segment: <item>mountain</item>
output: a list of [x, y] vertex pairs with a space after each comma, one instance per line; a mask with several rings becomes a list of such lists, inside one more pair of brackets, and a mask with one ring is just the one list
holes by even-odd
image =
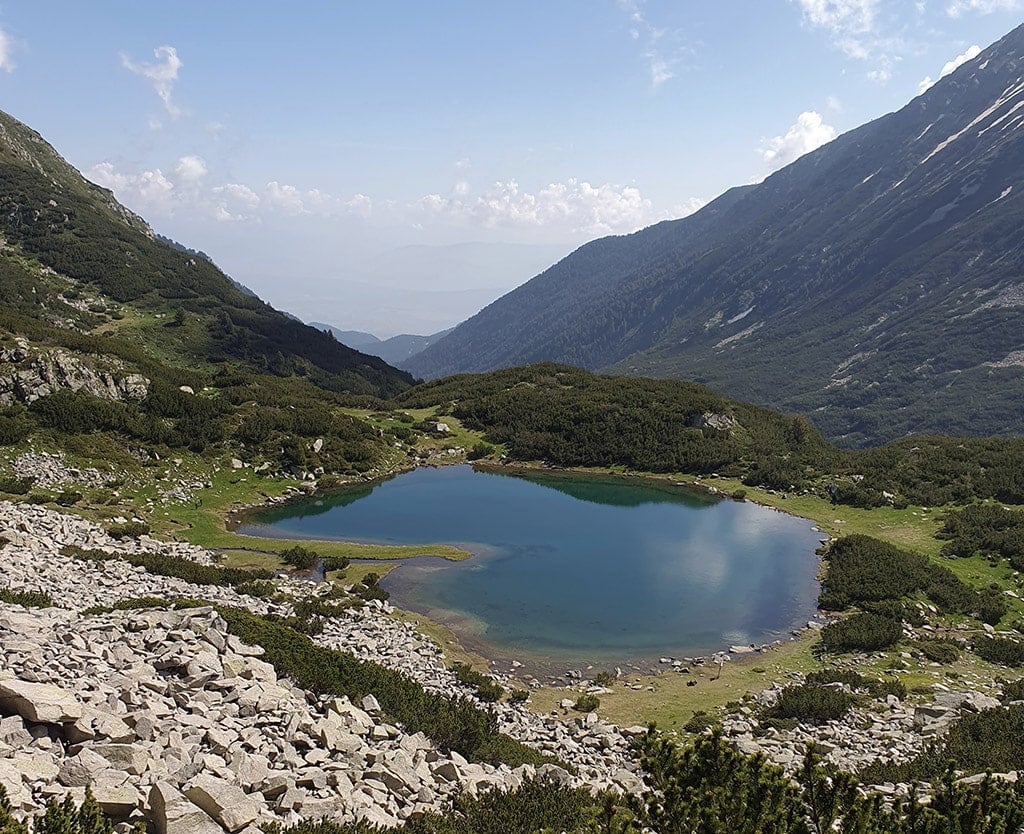
[[452, 327], [429, 336], [406, 334], [400, 334], [385, 340], [370, 351], [396, 367], [404, 368], [410, 359], [451, 332]]
[[352, 350], [325, 334], [274, 309], [228, 278], [207, 257], [160, 239], [145, 221], [118, 203], [110, 192], [87, 181], [37, 133], [7, 114], [0, 113], [0, 231], [5, 243], [0, 255], [4, 272], [4, 329], [17, 333], [32, 326], [56, 326], [108, 335], [141, 348], [151, 360], [210, 375], [227, 366], [285, 376], [296, 374], [322, 388], [344, 393], [389, 396], [408, 388], [413, 378], [376, 358]]
[[381, 358], [394, 367], [402, 367], [405, 362], [451, 332], [452, 327], [429, 336], [406, 334], [401, 334], [383, 340], [372, 334], [360, 331], [342, 330], [331, 325], [311, 321], [310, 326], [330, 333], [339, 341], [348, 346]]
[[848, 133], [757, 184], [731, 190], [694, 215], [624, 236], [593, 241], [477, 314], [406, 364], [415, 375], [428, 378], [548, 360], [623, 373], [695, 379], [735, 397], [809, 416], [826, 435], [849, 446], [888, 440], [911, 433], [1024, 434], [1024, 278], [1024, 30], [1021, 26], [901, 109]]
[[343, 330], [328, 324], [317, 322], [310, 322], [309, 325], [319, 330], [329, 332], [341, 343], [355, 349], [369, 348], [380, 344], [381, 340], [373, 334], [361, 331]]

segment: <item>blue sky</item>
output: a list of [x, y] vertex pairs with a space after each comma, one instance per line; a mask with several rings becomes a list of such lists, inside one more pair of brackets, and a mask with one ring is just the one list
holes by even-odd
[[1021, 23], [1022, 0], [573, 0], [501, 2], [195, 2], [191, 0], [49, 0], [0, 4], [0, 107], [41, 132], [70, 162], [149, 220], [156, 230], [209, 253], [224, 269], [275, 305], [302, 317], [378, 333], [431, 332], [455, 323], [585, 241], [689, 213], [731, 186], [755, 181], [838, 134], [907, 103], [925, 83]]

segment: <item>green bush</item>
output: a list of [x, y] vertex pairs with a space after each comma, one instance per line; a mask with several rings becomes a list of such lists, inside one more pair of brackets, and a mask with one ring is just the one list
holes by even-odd
[[247, 570], [209, 565], [203, 565], [185, 558], [160, 554], [129, 554], [121, 553], [113, 554], [97, 549], [86, 549], [73, 545], [65, 545], [61, 551], [64, 556], [89, 561], [124, 560], [137, 567], [142, 567], [152, 574], [175, 577], [197, 585], [237, 585], [258, 580], [268, 580], [273, 578], [273, 574], [270, 570], [258, 569]]
[[119, 540], [127, 538], [138, 538], [143, 535], [147, 535], [151, 532], [151, 528], [147, 523], [139, 521], [131, 521], [124, 523], [114, 524], [107, 528], [108, 534], [113, 538]]
[[254, 580], [239, 583], [234, 587], [238, 593], [247, 595], [262, 599], [267, 599], [271, 597], [275, 591], [275, 586], [270, 580]]
[[767, 718], [794, 719], [801, 722], [824, 722], [839, 719], [850, 709], [854, 702], [854, 697], [849, 693], [837, 688], [814, 684], [805, 684], [785, 687], [779, 694], [777, 703], [766, 712]]
[[30, 424], [24, 418], [5, 415], [0, 415], [0, 446], [7, 446], [19, 443], [27, 437], [30, 432]]
[[1013, 681], [1002, 681], [1002, 687], [1001, 700], [1005, 703], [1009, 703], [1015, 701], [1024, 701], [1024, 678]]
[[486, 702], [496, 702], [501, 699], [505, 691], [498, 683], [488, 676], [473, 669], [468, 664], [457, 662], [452, 665], [451, 669], [457, 681], [466, 686], [472, 688], [479, 699]]
[[298, 569], [305, 570], [312, 569], [320, 558], [317, 552], [299, 545], [294, 546], [294, 547], [281, 551], [279, 555], [288, 564]]
[[997, 622], [1007, 611], [1006, 603], [1000, 594], [988, 589], [977, 591], [963, 582], [948, 568], [935, 564], [923, 555], [902, 550], [892, 545], [864, 535], [857, 534], [836, 540], [829, 547], [825, 556], [828, 566], [819, 603], [822, 608], [835, 611], [843, 610], [853, 604], [894, 619], [897, 615], [897, 603], [910, 594], [922, 591], [943, 611], [976, 616], [984, 622]]
[[0, 492], [12, 495], [24, 495], [28, 493], [36, 479], [32, 478], [0, 477]]
[[54, 501], [59, 505], [65, 507], [70, 507], [82, 500], [83, 496], [82, 493], [75, 491], [62, 491]]
[[[114, 829], [113, 822], [105, 816], [93, 796], [91, 791], [87, 786], [83, 802], [79, 807], [69, 795], [59, 802], [55, 799], [50, 799], [43, 810], [43, 814], [34, 819], [31, 826], [32, 834], [112, 834]], [[28, 834], [30, 826], [14, 821], [4, 787], [0, 785], [0, 834]]]
[[369, 572], [354, 589], [354, 593], [359, 597], [367, 601], [377, 599], [375, 600], [387, 601], [390, 595], [387, 591], [379, 587], [380, 576], [374, 572]]
[[902, 623], [883, 616], [864, 612], [856, 614], [828, 625], [821, 632], [822, 648], [828, 652], [863, 651], [874, 651], [891, 647], [902, 638]]
[[805, 682], [811, 685], [822, 686], [832, 683], [843, 683], [855, 690], [866, 690], [873, 698], [884, 698], [889, 695], [895, 695], [901, 700], [905, 698], [907, 694], [905, 685], [897, 678], [869, 678], [851, 670], [839, 669], [832, 668], [815, 671], [807, 674]]
[[914, 645], [927, 660], [945, 665], [953, 663], [960, 657], [960, 645], [953, 641], [934, 638], [918, 640]]
[[48, 608], [53, 606], [53, 599], [47, 592], [25, 591], [17, 591], [5, 588], [0, 590], [0, 602], [19, 605], [28, 608]]
[[495, 447], [491, 444], [482, 441], [474, 444], [467, 454], [467, 459], [472, 461], [489, 457], [494, 455]]
[[600, 705], [600, 699], [594, 694], [584, 693], [577, 698], [573, 706], [573, 710], [586, 713], [592, 712], [598, 709]]
[[696, 710], [687, 722], [683, 724], [682, 729], [687, 732], [697, 734], [703, 733], [707, 730], [717, 726], [718, 722], [714, 717], [703, 710]]
[[1024, 665], [1024, 643], [1013, 639], [996, 637], [978, 639], [974, 645], [974, 652], [983, 659], [989, 662], [1015, 667]]

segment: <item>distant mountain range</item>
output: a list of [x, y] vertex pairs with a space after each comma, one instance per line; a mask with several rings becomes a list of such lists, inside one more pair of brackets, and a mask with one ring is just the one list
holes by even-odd
[[429, 336], [407, 334], [401, 334], [382, 340], [373, 334], [361, 331], [343, 330], [327, 324], [316, 322], [310, 322], [310, 326], [329, 332], [341, 343], [361, 352], [381, 358], [389, 364], [399, 368], [411, 358], [451, 332], [452, 327]]
[[549, 360], [620, 373], [694, 379], [733, 396], [788, 411], [805, 413], [830, 437], [850, 446], [888, 440], [911, 433], [1024, 434], [1024, 30], [1021, 26], [901, 109], [846, 134], [757, 184], [731, 190], [691, 217], [656, 225], [632, 235], [595, 240], [489, 306], [405, 364], [415, 375], [430, 378]]

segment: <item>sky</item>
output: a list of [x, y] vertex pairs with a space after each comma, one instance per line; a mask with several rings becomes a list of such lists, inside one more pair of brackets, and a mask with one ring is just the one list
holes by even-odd
[[589, 240], [689, 214], [732, 186], [755, 182], [849, 129], [893, 111], [1024, 20], [1024, 0], [538, 0], [357, 2], [350, 0], [233, 3], [190, 0], [0, 0], [0, 107], [40, 132], [69, 162], [149, 221], [156, 231], [209, 254], [225, 271], [275, 306], [305, 319], [378, 334], [431, 333], [453, 325]]

